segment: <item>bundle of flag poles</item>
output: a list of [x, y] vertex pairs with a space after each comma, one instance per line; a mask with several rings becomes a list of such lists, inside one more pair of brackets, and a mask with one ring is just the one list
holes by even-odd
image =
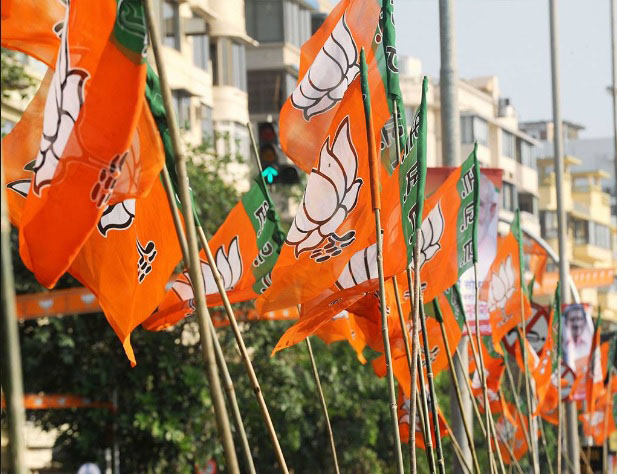
[[[452, 410], [459, 410], [466, 436], [449, 444], [463, 469], [469, 473], [505, 473], [508, 465], [523, 474], [519, 461], [527, 455], [533, 472], [540, 472], [540, 442], [551, 473], [560, 471], [561, 455], [546, 451], [544, 422], [563, 428], [562, 402], [577, 401], [584, 435], [600, 446], [614, 432], [617, 389], [615, 332], [603, 338], [599, 313], [594, 326], [590, 307], [578, 303], [561, 307], [558, 284], [552, 305], [542, 306], [533, 300], [531, 277], [541, 286], [548, 254], [524, 238], [518, 211], [506, 236], [497, 236], [497, 206], [502, 174], [479, 166], [475, 148], [458, 168], [426, 170], [428, 78], [420, 84], [422, 100], [410, 124], [406, 121], [398, 76], [392, 0], [341, 0], [302, 49], [298, 84], [280, 111], [280, 143], [287, 157], [308, 174], [305, 191], [289, 230], [285, 235], [262, 174], [256, 177], [214, 236], [206, 235], [193, 207], [182, 144], [174, 112], [151, 0], [2, 1], [2, 47], [23, 52], [44, 62], [49, 70], [18, 124], [2, 141], [3, 194], [11, 223], [19, 230], [19, 252], [24, 263], [44, 286], [51, 288], [68, 271], [94, 295], [132, 365], [138, 362], [129, 338], [137, 326], [158, 332], [196, 313], [220, 440], [225, 452], [225, 472], [256, 472], [233, 387], [209, 308], [222, 306], [249, 377], [281, 471], [289, 470], [231, 304], [254, 300], [254, 319], [268, 319], [268, 313], [290, 311], [300, 316], [272, 347], [273, 354], [306, 340], [325, 418], [328, 414], [309, 340], [313, 335], [327, 342], [348, 341], [363, 365], [367, 346], [380, 355], [370, 361], [377, 377], [387, 377], [388, 393], [383, 395], [391, 410], [392, 462], [398, 473], [417, 472], [416, 448], [424, 450], [431, 473], [448, 473], [441, 438], [453, 434], [435, 393], [435, 376], [447, 370], [456, 394]], [[470, 365], [461, 378], [454, 366], [459, 339], [470, 335]], [[328, 439], [334, 471], [339, 472], [335, 436], [328, 421]], [[402, 444], [409, 444], [409, 467], [404, 465]], [[479, 465], [479, 450], [488, 452], [488, 466]], [[243, 442], [233, 445], [231, 422]], [[168, 284], [180, 260], [185, 269]], [[473, 438], [473, 422], [480, 427], [482, 439]], [[151, 68], [146, 59], [150, 46], [155, 58]], [[226, 388], [231, 416], [227, 412], [222, 386]], [[472, 306], [462, 303], [471, 288]]]

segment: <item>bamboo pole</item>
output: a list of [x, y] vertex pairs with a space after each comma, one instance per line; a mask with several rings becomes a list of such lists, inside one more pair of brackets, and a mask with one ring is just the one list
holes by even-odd
[[[440, 319], [439, 323], [442, 337], [446, 349], [446, 353], [450, 370], [450, 375], [455, 388], [455, 392], [462, 420], [472, 457], [473, 462], [477, 473], [480, 474], [481, 471], [479, 465], [475, 449], [475, 444], [473, 440], [473, 433], [470, 428], [470, 424], [466, 417], [459, 382], [456, 374], [451, 351], [445, 329], [444, 321]], [[452, 437], [453, 441], [456, 437]]]
[[539, 417], [538, 419], [542, 442], [545, 453], [547, 459], [547, 463], [549, 468], [549, 474], [554, 474], [553, 468], [551, 462], [550, 455], [544, 429], [544, 424], [541, 418]]
[[[473, 472], [466, 460], [464, 458], [463, 452], [458, 442], [454, 436], [449, 436], [452, 443], [456, 457], [460, 463], [464, 468], [468, 474], [473, 474]], [[448, 432], [452, 434], [452, 429], [447, 421], [444, 416], [443, 421], [445, 425]]]
[[[521, 404], [518, 395], [518, 391], [514, 385], [514, 381], [508, 362], [504, 359], [505, 370], [511, 389], [514, 400], [515, 405], [518, 411], [520, 417], [521, 409]], [[521, 424], [528, 449], [531, 451], [531, 446], [530, 437], [527, 429]], [[502, 341], [502, 347], [504, 351], [504, 355], [506, 353], [505, 348]]]
[[390, 346], [388, 334], [388, 326], [385, 296], [385, 285], [383, 265], [383, 241], [380, 212], [381, 208], [379, 176], [379, 165], [376, 154], [376, 147], [370, 100], [370, 92], [368, 84], [367, 70], [364, 47], [361, 51], [361, 72], [363, 99], [365, 115], [368, 147], [368, 156], [370, 173], [371, 202], [375, 220], [376, 246], [376, 256], [379, 282], [381, 323], [385, 357], [392, 426], [395, 442], [395, 448], [397, 472], [400, 474], [404, 473], [400, 436], [398, 427], [397, 406]]
[[224, 307], [238, 346], [242, 360], [250, 380], [254, 392], [257, 398], [258, 404], [274, 449], [279, 466], [282, 472], [287, 474], [288, 470], [284, 456], [281, 449], [275, 429], [273, 424], [258, 380], [255, 373], [253, 366], [232, 308], [226, 293], [223, 281], [212, 254], [203, 229], [200, 227], [198, 230], [203, 250], [206, 255], [207, 261], [211, 268], [217, 287], [222, 298]]
[[496, 472], [496, 464], [490, 440], [490, 431], [491, 433], [490, 418], [491, 418], [487, 384], [485, 369], [481, 347], [479, 324], [479, 291], [477, 273], [477, 264], [474, 260], [473, 269], [474, 267], [474, 304], [475, 326], [475, 332], [479, 363], [481, 364], [475, 367], [479, 368], [478, 373], [482, 383], [484, 402], [484, 406], [486, 421], [485, 425], [487, 436], [487, 448], [489, 455], [489, 461], [491, 472]]
[[320, 381], [320, 379], [313, 353], [310, 341], [310, 336], [305, 339], [311, 363], [313, 375], [315, 382], [325, 420], [333, 461], [335, 472], [338, 474], [340, 473], [335, 443], [328, 412], [327, 406]]
[[[399, 322], [402, 329], [405, 351], [409, 369], [411, 374], [414, 370], [412, 358], [412, 353], [409, 342], [409, 336], [403, 314], [398, 284], [395, 275], [392, 279], [397, 309], [399, 317]], [[426, 439], [429, 434], [428, 431], [428, 410], [427, 411], [421, 410], [422, 415], [421, 415], [423, 434]], [[432, 452], [432, 442], [431, 447], [426, 449], [427, 459], [429, 466], [434, 466], [434, 462]], [[415, 395], [416, 407], [418, 406], [419, 397], [417, 390]], [[414, 432], [414, 441], [413, 446], [409, 448], [413, 450], [415, 456], [415, 429]], [[398, 119], [395, 122], [395, 129], [397, 126]], [[410, 470], [411, 468], [411, 458], [410, 460]], [[412, 444], [410, 440], [410, 445]]]
[[416, 364], [418, 371], [417, 377], [418, 378], [416, 383], [420, 385], [420, 391], [419, 389], [421, 405], [420, 403], [422, 416], [424, 416], [427, 421], [426, 426], [426, 433], [424, 433], [425, 449], [430, 472], [436, 474], [436, 466], [435, 462], [432, 435], [430, 432], [430, 420], [427, 396], [424, 382], [423, 367], [420, 353], [418, 353], [416, 360]]
[[[204, 285], [199, 257], [195, 224], [192, 213], [192, 202], [188, 182], [188, 175], [179, 132], [173, 107], [171, 94], [162, 53], [158, 25], [154, 15], [152, 0], [145, 0], [144, 5], [152, 46], [159, 75], [163, 100], [167, 118], [179, 182], [179, 196], [183, 208], [187, 233], [188, 252], [189, 260], [187, 264], [193, 287], [200, 331], [203, 358], [206, 365], [210, 386], [217, 427], [223, 446], [225, 454], [227, 472], [240, 473], [227, 413], [217, 371], [212, 338], [207, 321], [210, 316], [206, 305]], [[176, 202], [170, 202], [170, 206], [174, 206]]]
[[26, 449], [24, 427], [25, 419], [23, 396], [22, 366], [21, 361], [18, 325], [15, 310], [16, 306], [10, 240], [10, 229], [5, 188], [4, 166], [0, 162], [1, 212], [1, 249], [2, 271], [1, 275], [2, 307], [1, 317], [2, 321], [2, 361], [3, 365], [2, 376], [2, 385], [6, 394], [9, 435], [8, 454], [10, 471], [19, 474], [23, 474], [27, 472], [25, 460], [26, 456]]
[[[239, 408], [232, 380], [213, 324], [211, 318], [208, 318], [208, 322], [214, 346], [217, 365], [223, 376], [223, 382], [228, 402], [231, 408], [234, 422], [237, 434], [239, 436], [246, 469], [250, 474], [256, 473], [248, 440]], [[164, 165], [161, 175], [164, 187], [170, 206], [172, 217], [183, 257], [184, 262], [188, 261], [188, 246], [182, 223], [178, 209], [175, 205], [175, 195], [167, 167]], [[203, 232], [199, 224], [197, 230]]]
[[420, 321], [422, 332], [425, 360], [425, 364], [427, 375], [429, 390], [431, 396], [430, 405], [434, 421], [434, 429], [436, 440], [436, 445], [437, 463], [440, 474], [445, 474], [445, 464], [438, 420], [437, 399], [434, 382], [434, 375], [432, 369], [432, 364], [430, 356], [430, 350], [426, 326], [426, 318], [423, 305], [422, 295], [420, 292]]

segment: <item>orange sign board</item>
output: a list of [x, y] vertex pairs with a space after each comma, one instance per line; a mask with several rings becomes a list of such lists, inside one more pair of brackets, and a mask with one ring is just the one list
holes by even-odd
[[[70, 394], [56, 394], [50, 395], [40, 394], [24, 394], [24, 408], [29, 410], [50, 409], [81, 408], [105, 408], [115, 412], [115, 407], [111, 402], [97, 401], [93, 401], [89, 399]], [[3, 410], [7, 404], [3, 395], [0, 401]]]
[[[604, 268], [582, 269], [578, 268], [570, 270], [570, 274], [576, 287], [579, 288], [589, 288], [609, 286], [612, 284], [615, 278], [615, 268]], [[558, 272], [546, 272], [541, 285], [537, 283], [534, 289], [534, 293], [539, 294], [553, 294], [559, 277]]]

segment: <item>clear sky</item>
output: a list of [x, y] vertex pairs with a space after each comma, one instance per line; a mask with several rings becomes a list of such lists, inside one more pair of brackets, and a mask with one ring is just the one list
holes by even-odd
[[[552, 119], [548, 9], [548, 0], [455, 0], [458, 71], [461, 78], [490, 75], [498, 75], [501, 96], [510, 98], [521, 120]], [[604, 137], [612, 135], [612, 104], [606, 88], [611, 82], [610, 11], [609, 0], [558, 0], [558, 14], [560, 41], [559, 46], [562, 118], [585, 126], [582, 137]], [[397, 34], [397, 47], [399, 54], [416, 57], [422, 61], [423, 72], [437, 78], [440, 69], [438, 0], [396, 0], [395, 7]]]

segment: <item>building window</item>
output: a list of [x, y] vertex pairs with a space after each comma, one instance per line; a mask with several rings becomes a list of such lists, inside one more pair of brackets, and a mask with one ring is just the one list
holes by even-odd
[[537, 215], [537, 198], [533, 194], [525, 192], [520, 192], [518, 195], [518, 199], [519, 209], [524, 212], [531, 213], [529, 214]]
[[193, 62], [195, 66], [199, 68], [204, 70], [208, 70], [208, 64], [210, 56], [210, 50], [209, 39], [208, 35], [204, 34], [197, 35], [192, 35], [193, 43]]
[[213, 109], [203, 103], [200, 108], [200, 116], [202, 139], [202, 143], [207, 144], [213, 144], [214, 136], [214, 129], [212, 115]]
[[173, 103], [178, 122], [181, 128], [188, 130], [191, 128], [191, 95], [185, 90], [182, 89], [172, 90], [172, 95]]
[[516, 186], [510, 183], [503, 181], [501, 192], [502, 196], [502, 209], [509, 210], [507, 211], [514, 212], [518, 207], [518, 195], [517, 191]]
[[488, 122], [480, 117], [468, 115], [468, 116], [461, 116], [461, 141], [465, 144], [471, 144], [477, 141], [481, 145], [488, 146]]
[[590, 224], [593, 224], [593, 232], [594, 244], [599, 247], [606, 249], [611, 249], [611, 233], [609, 227], [601, 224], [598, 224], [594, 222], [590, 222]]
[[503, 156], [509, 157], [514, 159], [516, 157], [515, 150], [516, 152], [515, 145], [515, 138], [513, 134], [502, 129], [502, 138], [501, 151]]
[[211, 46], [213, 69], [213, 82], [215, 86], [222, 85], [232, 86], [244, 91], [247, 89], [246, 66], [246, 59], [244, 46], [227, 38], [218, 38], [216, 42]]
[[314, 34], [321, 26], [324, 22], [327, 17], [327, 14], [322, 12], [312, 12], [311, 15], [311, 34]]
[[283, 2], [280, 0], [245, 0], [245, 13], [247, 33], [253, 38], [260, 42], [266, 43], [269, 42], [284, 42], [283, 19]]
[[590, 243], [589, 238], [589, 221], [580, 219], [572, 219], [571, 227], [573, 231], [575, 244], [580, 245], [585, 245]]
[[246, 125], [241, 123], [235, 122], [234, 125], [234, 141], [235, 155], [241, 160], [249, 160], [251, 154], [250, 147], [251, 147], [249, 134]]
[[180, 26], [179, 7], [178, 3], [171, 1], [163, 1], [162, 4], [162, 28], [161, 28], [164, 33], [164, 44], [169, 47], [180, 50]]
[[300, 48], [304, 42], [310, 38], [311, 22], [310, 12], [299, 5], [298, 3], [290, 1], [284, 1], [284, 7], [283, 11], [284, 15], [284, 33], [285, 41], [290, 43]]
[[533, 145], [528, 142], [520, 138], [516, 141], [518, 141], [517, 157], [517, 161], [524, 166], [534, 169], [536, 168], [536, 158], [534, 154], [534, 149]]
[[284, 71], [249, 71], [248, 76], [248, 94], [249, 112], [252, 114], [278, 114], [286, 99], [295, 89], [297, 81], [296, 77]]
[[540, 218], [541, 232], [542, 236], [546, 239], [556, 238], [558, 234], [558, 228], [557, 215], [555, 211], [549, 211], [545, 210], [540, 212]]

